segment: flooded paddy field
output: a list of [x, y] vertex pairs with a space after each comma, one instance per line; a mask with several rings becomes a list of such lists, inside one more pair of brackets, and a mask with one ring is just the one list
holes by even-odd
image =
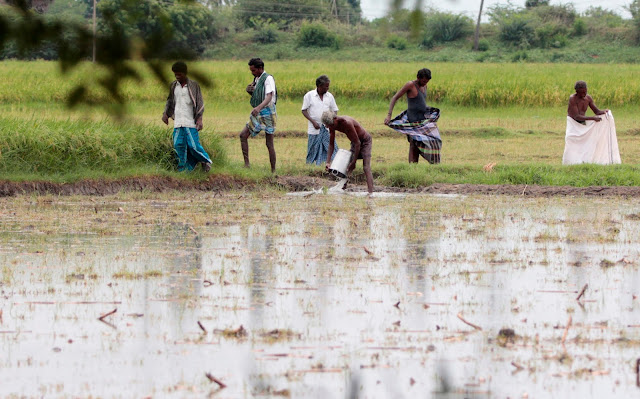
[[527, 198], [515, 196], [444, 196], [412, 194], [362, 196], [314, 194], [292, 196], [277, 192], [225, 193], [126, 194], [103, 197], [24, 196], [0, 200], [0, 397], [189, 397], [241, 398], [256, 397], [356, 398], [627, 398], [640, 396], [636, 359], [640, 358], [640, 202], [622, 198]]

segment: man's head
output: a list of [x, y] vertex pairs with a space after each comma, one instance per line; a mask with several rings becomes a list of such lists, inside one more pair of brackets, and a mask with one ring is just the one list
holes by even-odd
[[326, 126], [332, 126], [334, 123], [335, 119], [338, 115], [334, 112], [336, 111], [328, 110], [323, 112], [321, 119], [322, 123]]
[[252, 58], [249, 62], [248, 64], [251, 72], [253, 76], [258, 77], [264, 72], [264, 62], [259, 58]]
[[424, 69], [420, 69], [417, 73], [417, 77], [418, 83], [421, 86], [425, 86], [431, 79], [431, 71], [426, 68], [422, 68]]
[[578, 97], [582, 98], [586, 97], [587, 93], [587, 83], [584, 81], [577, 81], [574, 86], [576, 93]]
[[326, 75], [320, 75], [316, 80], [316, 85], [318, 94], [321, 95], [325, 94], [329, 89], [330, 84], [330, 80], [328, 76]]
[[181, 61], [177, 61], [179, 62], [175, 62], [172, 66], [172, 70], [174, 73], [176, 80], [178, 80], [182, 85], [186, 81], [187, 75], [187, 71], [188, 71], [186, 63], [185, 63]]

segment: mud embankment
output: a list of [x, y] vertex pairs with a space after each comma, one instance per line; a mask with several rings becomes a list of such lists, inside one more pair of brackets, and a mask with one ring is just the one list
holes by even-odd
[[[326, 178], [305, 176], [281, 176], [258, 182], [228, 176], [212, 175], [206, 180], [196, 181], [157, 176], [124, 178], [115, 180], [106, 179], [84, 180], [71, 183], [56, 183], [44, 181], [14, 182], [0, 180], [0, 197], [29, 194], [74, 195], [111, 195], [123, 192], [132, 192], [209, 191], [253, 190], [270, 186], [288, 191], [310, 191], [325, 187], [330, 187], [334, 184], [332, 180]], [[507, 195], [534, 197], [573, 196], [640, 196], [640, 187], [606, 187], [602, 186], [582, 187], [556, 186], [448, 184], [438, 183], [426, 187], [416, 188], [407, 188], [376, 186], [374, 191], [385, 192], [408, 193], [449, 194]], [[346, 191], [365, 191], [367, 186], [351, 184]]]

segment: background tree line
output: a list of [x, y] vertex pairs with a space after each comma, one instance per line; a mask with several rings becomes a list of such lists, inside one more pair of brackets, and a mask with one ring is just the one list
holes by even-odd
[[[271, 44], [280, 42], [289, 46], [338, 48], [365, 45], [403, 50], [416, 47], [427, 50], [452, 43], [471, 40], [475, 22], [467, 16], [433, 9], [409, 10], [402, 8], [402, 0], [392, 0], [392, 10], [387, 16], [371, 21], [363, 20], [360, 0], [97, 0], [97, 38], [104, 45], [109, 43], [99, 39], [118, 37], [128, 57], [164, 59], [168, 58], [225, 57], [224, 46], [241, 46], [245, 43]], [[497, 46], [510, 50], [526, 50], [538, 48], [563, 48], [571, 39], [582, 38], [635, 45], [640, 43], [640, 0], [634, 0], [627, 6], [634, 18], [626, 20], [614, 12], [601, 7], [593, 7], [579, 14], [572, 4], [550, 5], [548, 0], [527, 0], [524, 7], [517, 7], [508, 2], [484, 10], [490, 21], [480, 26], [481, 38], [477, 50], [484, 51]], [[72, 56], [89, 58], [91, 52], [93, 0], [5, 0], [0, 8], [0, 38], [2, 46], [1, 58], [54, 59]], [[52, 31], [48, 34], [10, 35], [25, 23], [32, 34], [39, 27]], [[103, 48], [97, 53], [109, 56], [119, 56]], [[39, 16], [26, 21], [28, 14], [20, 9]]]

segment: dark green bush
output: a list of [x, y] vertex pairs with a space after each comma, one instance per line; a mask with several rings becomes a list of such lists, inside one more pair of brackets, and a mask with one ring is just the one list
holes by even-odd
[[586, 22], [581, 18], [579, 18], [574, 21], [572, 29], [572, 35], [575, 36], [582, 36], [586, 34], [587, 30]]
[[490, 44], [489, 46], [489, 41], [486, 39], [480, 39], [478, 42], [478, 46], [477, 50], [483, 52], [485, 52], [489, 50]]
[[258, 42], [264, 44], [275, 43], [278, 39], [278, 25], [274, 23], [269, 19], [265, 20], [259, 17], [253, 17], [250, 21], [252, 25], [255, 32], [253, 36], [253, 39]]
[[390, 35], [386, 42], [387, 47], [399, 50], [404, 50], [408, 47], [408, 42], [406, 38], [396, 35]]
[[334, 33], [329, 31], [324, 25], [317, 23], [303, 23], [299, 29], [297, 41], [298, 45], [302, 47], [331, 47], [336, 49], [340, 48], [340, 38]]
[[437, 13], [428, 14], [425, 21], [425, 29], [435, 41], [443, 43], [453, 41], [467, 37], [473, 32], [473, 23], [471, 19], [462, 15], [442, 12], [435, 12]]
[[515, 44], [532, 43], [535, 38], [535, 32], [530, 19], [526, 15], [516, 14], [502, 21], [501, 20], [499, 35], [500, 40], [504, 42]]

